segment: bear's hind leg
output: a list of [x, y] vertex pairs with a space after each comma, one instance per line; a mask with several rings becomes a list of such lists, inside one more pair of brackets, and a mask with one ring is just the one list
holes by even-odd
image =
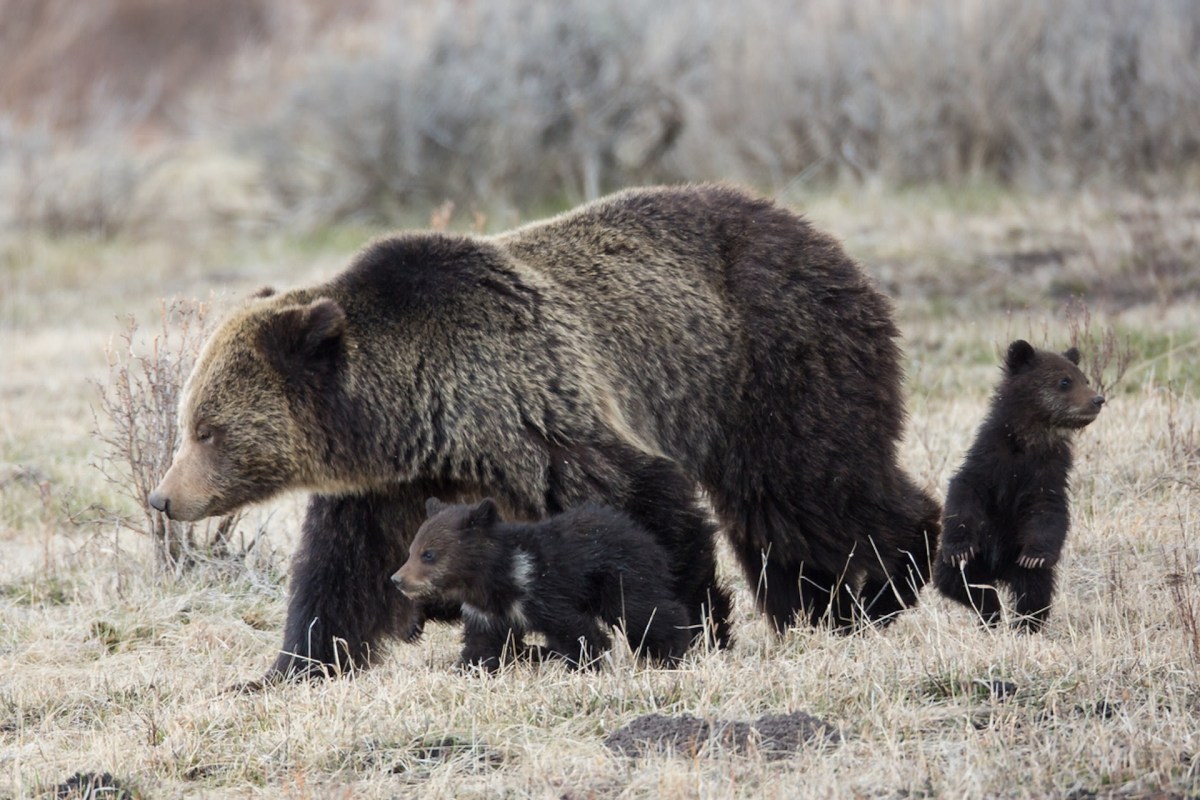
[[970, 563], [963, 570], [940, 561], [934, 567], [934, 582], [940, 593], [952, 600], [973, 609], [979, 616], [984, 625], [993, 626], [999, 622], [1001, 607], [999, 596], [989, 577], [972, 568]]
[[852, 588], [844, 579], [807, 562], [792, 564], [771, 555], [749, 543], [735, 541], [735, 550], [754, 595], [757, 606], [768, 618], [776, 632], [782, 634], [800, 619], [805, 619], [814, 626], [826, 625], [836, 630], [846, 630], [851, 626], [854, 618], [856, 601]]
[[890, 625], [901, 612], [916, 604], [917, 592], [910, 577], [898, 579], [889, 578], [878, 580], [869, 580], [864, 583], [861, 594], [861, 598], [864, 614], [867, 620], [880, 626]]
[[664, 592], [640, 598], [625, 598], [619, 614], [614, 616], [612, 622], [621, 624], [630, 649], [636, 653], [640, 651], [653, 661], [670, 665], [677, 663], [686, 651], [691, 639], [687, 613], [684, 607]]
[[918, 603], [919, 593], [930, 577], [929, 551], [923, 547], [915, 553], [911, 551], [901, 551], [897, 556], [898, 564], [894, 564], [888, 572], [878, 576], [869, 574], [863, 585], [861, 595], [862, 609], [868, 621], [886, 627], [903, 611], [913, 607]]
[[629, 495], [623, 505], [625, 512], [651, 533], [666, 552], [672, 572], [674, 596], [683, 604], [695, 639], [707, 638], [717, 647], [727, 647], [731, 639], [732, 600], [728, 590], [717, 582], [715, 544], [717, 530], [708, 513], [697, 501], [697, 487], [673, 462], [622, 447], [611, 457], [614, 463], [624, 464], [629, 480]]
[[1018, 616], [1013, 624], [1028, 632], [1037, 632], [1041, 630], [1049, 614], [1055, 587], [1055, 572], [1053, 567], [1047, 567], [1028, 569], [1015, 565], [1006, 572], [1005, 577], [1014, 595], [1014, 609]]
[[888, 625], [903, 611], [917, 605], [920, 591], [930, 580], [941, 532], [941, 507], [933, 497], [915, 484], [907, 475], [898, 472], [899, 489], [892, 494], [889, 510], [876, 521], [882, 534], [870, 538], [871, 552], [867, 578], [862, 589], [862, 602], [866, 618], [875, 624]]
[[587, 668], [594, 669], [600, 667], [599, 656], [611, 647], [611, 639], [600, 627], [594, 617], [576, 613], [564, 613], [555, 619], [553, 624], [545, 629], [548, 655], [562, 658], [572, 669]]
[[799, 567], [799, 582], [802, 601], [802, 611], [807, 617], [811, 625], [827, 627], [839, 633], [847, 633], [851, 631], [859, 614], [860, 601], [851, 581], [846, 573], [840, 576], [805, 563]]
[[801, 570], [782, 564], [779, 559], [770, 557], [756, 543], [748, 541], [745, 535], [730, 538], [758, 609], [765, 614], [776, 632], [782, 634], [793, 624], [799, 614], [805, 613], [812, 619], [820, 619], [827, 611], [830, 599], [828, 581], [814, 581], [809, 577], [802, 581]]

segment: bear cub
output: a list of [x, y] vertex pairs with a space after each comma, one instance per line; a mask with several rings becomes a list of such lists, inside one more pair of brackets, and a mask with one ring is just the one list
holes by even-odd
[[686, 610], [670, 591], [671, 572], [666, 554], [650, 533], [613, 508], [588, 503], [536, 523], [501, 521], [498, 508], [490, 497], [474, 505], [451, 505], [432, 498], [425, 504], [428, 516], [411, 543], [408, 559], [391, 578], [400, 591], [413, 600], [461, 602], [465, 626], [462, 663], [496, 670], [505, 656], [527, 653], [523, 635], [536, 631], [546, 637], [545, 655], [565, 660], [572, 667], [593, 666], [612, 641], [596, 620], [614, 626], [622, 623], [630, 648], [668, 665], [678, 661], [692, 641]]
[[1071, 435], [1096, 419], [1106, 398], [1092, 391], [1079, 367], [1079, 351], [1074, 347], [1061, 354], [1034, 349], [1027, 341], [1017, 340], [1008, 347], [1002, 378], [991, 401], [991, 407], [959, 471], [951, 478], [945, 503], [943, 534], [933, 580], [942, 595], [974, 609], [986, 625], [996, 625], [1000, 616], [999, 585], [1012, 591], [1018, 626], [1030, 631], [1040, 630], [1049, 612], [1055, 584], [1055, 569], [1069, 528], [1068, 479], [1072, 464]]

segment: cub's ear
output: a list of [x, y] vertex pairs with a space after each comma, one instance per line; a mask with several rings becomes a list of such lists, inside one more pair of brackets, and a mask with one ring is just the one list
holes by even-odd
[[1031, 365], [1035, 358], [1035, 350], [1026, 340], [1016, 340], [1009, 345], [1005, 361], [1005, 371], [1010, 375], [1014, 375]]
[[308, 305], [287, 307], [272, 311], [259, 332], [257, 342], [258, 349], [276, 369], [286, 377], [302, 383], [331, 376], [343, 351], [346, 317], [342, 308], [332, 299], [318, 298]]
[[1062, 353], [1064, 357], [1077, 366], [1080, 364], [1080, 353], [1077, 347], [1071, 347]]
[[431, 517], [449, 506], [445, 503], [444, 503], [434, 496], [427, 499], [425, 506], [427, 517]]
[[471, 509], [468, 515], [467, 522], [469, 526], [478, 528], [489, 529], [496, 524], [499, 519], [499, 510], [494, 500], [490, 497], [484, 499]]
[[252, 293], [249, 297], [252, 299], [262, 299], [271, 297], [276, 294], [276, 290], [270, 286], [264, 286]]

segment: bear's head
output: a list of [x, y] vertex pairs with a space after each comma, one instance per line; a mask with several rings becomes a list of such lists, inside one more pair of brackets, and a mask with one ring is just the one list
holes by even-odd
[[498, 507], [490, 497], [474, 505], [449, 505], [431, 497], [426, 503], [427, 519], [420, 527], [410, 546], [408, 560], [392, 575], [392, 581], [405, 595], [413, 599], [432, 598], [463, 601], [470, 587], [482, 581], [482, 572], [487, 569], [487, 553], [491, 550], [492, 532], [499, 519]]
[[1036, 349], [1025, 340], [1016, 340], [1009, 345], [1004, 366], [1005, 377], [1000, 388], [1000, 397], [1015, 423], [1026, 428], [1048, 433], [1075, 430], [1086, 426], [1096, 419], [1105, 401], [1104, 397], [1091, 389], [1088, 380], [1078, 366], [1080, 358], [1079, 351], [1073, 347], [1061, 354]]
[[345, 354], [346, 314], [334, 300], [319, 297], [307, 303], [262, 294], [224, 322], [205, 344], [182, 391], [178, 416], [179, 445], [169, 470], [148, 498], [149, 505], [176, 520], [191, 521], [228, 512], [290, 488], [316, 488], [327, 476], [330, 442], [322, 401], [333, 389]]

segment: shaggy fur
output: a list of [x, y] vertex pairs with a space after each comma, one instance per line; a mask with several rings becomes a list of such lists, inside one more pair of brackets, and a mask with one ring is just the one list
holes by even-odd
[[1012, 592], [1019, 626], [1039, 631], [1048, 615], [1055, 587], [1055, 570], [1069, 529], [1068, 478], [1072, 463], [1071, 434], [1094, 421], [1105, 399], [1091, 390], [1078, 365], [1080, 355], [1074, 347], [1060, 354], [1037, 350], [1021, 339], [1009, 345], [1003, 375], [988, 413], [963, 464], [949, 484], [944, 519], [944, 534], [935, 571], [935, 584], [942, 594], [975, 610], [987, 626], [998, 623], [1001, 609], [997, 586], [1007, 586]]
[[597, 621], [622, 627], [631, 649], [659, 662], [676, 663], [691, 641], [685, 608], [671, 595], [667, 555], [651, 535], [623, 513], [590, 503], [535, 523], [502, 523], [495, 502], [489, 498], [475, 505], [446, 505], [433, 498], [426, 504], [429, 517], [415, 535], [407, 560], [391, 579], [412, 600], [462, 603], [465, 623], [462, 663], [496, 669], [505, 655], [526, 652], [525, 633], [543, 633], [546, 638], [546, 655], [564, 659], [571, 665], [591, 665], [612, 643]]
[[180, 520], [218, 514], [289, 488], [313, 491], [292, 581], [292, 598], [278, 674], [334, 662], [364, 664], [374, 644], [389, 635], [414, 635], [429, 612], [383, 590], [419, 524], [425, 496], [471, 500], [491, 495], [510, 519], [540, 519], [590, 499], [624, 510], [653, 534], [668, 554], [674, 587], [695, 629], [706, 623], [718, 644], [728, 639], [729, 596], [715, 581], [711, 523], [696, 500], [698, 486], [707, 492], [764, 611], [780, 631], [798, 619], [847, 622], [859, 613], [882, 622], [913, 602], [927, 577], [940, 523], [939, 505], [897, 466], [896, 449], [904, 418], [899, 348], [889, 303], [833, 240], [769, 201], [720, 185], [626, 191], [557, 217], [494, 237], [406, 234], [375, 241], [329, 283], [255, 299], [221, 325], [204, 350], [183, 394], [180, 422], [186, 441], [150, 503]]

